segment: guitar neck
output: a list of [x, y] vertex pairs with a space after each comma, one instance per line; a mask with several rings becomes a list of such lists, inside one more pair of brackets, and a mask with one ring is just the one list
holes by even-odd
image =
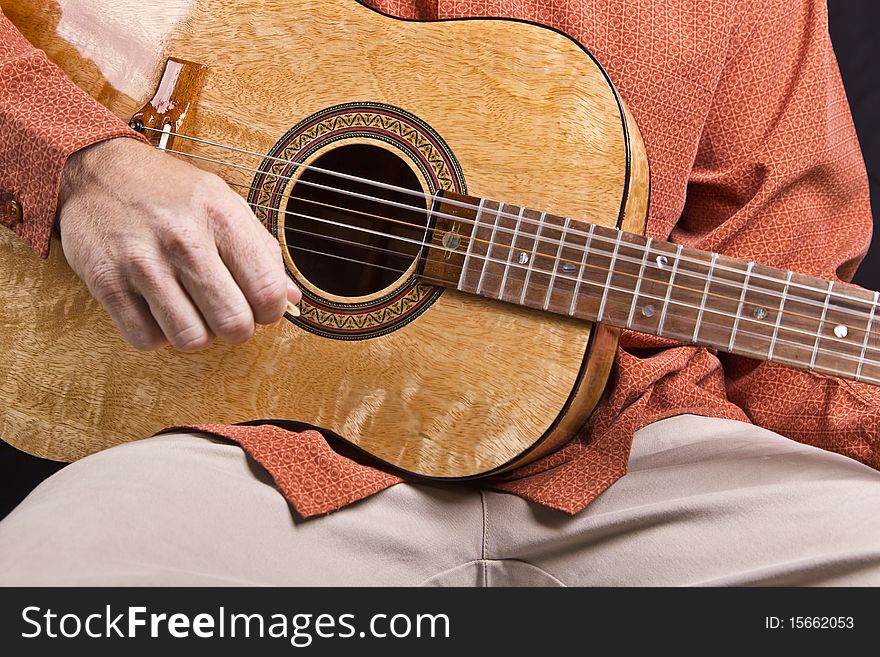
[[688, 343], [880, 386], [880, 333], [877, 329], [879, 293], [691, 248], [492, 201], [444, 192], [433, 205], [431, 240], [422, 260], [422, 275], [426, 281], [479, 296]]

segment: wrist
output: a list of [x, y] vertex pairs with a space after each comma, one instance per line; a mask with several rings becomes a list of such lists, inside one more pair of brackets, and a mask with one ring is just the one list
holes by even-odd
[[93, 143], [69, 155], [62, 171], [59, 190], [59, 195], [54, 225], [55, 230], [60, 234], [60, 222], [64, 207], [75, 195], [93, 193], [103, 177], [113, 170], [113, 160], [117, 160], [120, 152], [129, 146], [134, 141], [117, 137]]

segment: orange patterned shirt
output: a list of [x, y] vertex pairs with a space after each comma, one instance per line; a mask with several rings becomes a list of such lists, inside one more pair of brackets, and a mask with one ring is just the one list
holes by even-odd
[[[369, 0], [366, 4], [401, 17], [428, 19], [476, 16], [513, 17], [541, 23], [569, 33], [597, 56], [630, 108], [643, 134], [652, 168], [652, 200], [647, 229], [649, 236], [821, 277], [849, 280], [867, 248], [872, 230], [866, 174], [827, 31], [825, 0], [486, 0]], [[554, 454], [486, 484], [571, 513], [577, 512], [625, 473], [634, 431], [667, 416], [688, 413], [752, 422], [799, 441], [841, 453], [880, 469], [880, 389], [629, 332], [622, 337], [610, 392], [577, 437]], [[0, 24], [0, 196], [21, 201], [22, 216], [0, 204], [0, 218], [45, 256], [56, 203], [59, 175], [67, 155], [91, 142], [132, 132], [63, 77], [39, 52], [33, 50], [4, 19]], [[337, 454], [316, 431], [291, 432], [273, 426], [237, 427], [210, 425], [201, 429], [234, 440], [270, 471], [283, 494], [303, 517], [326, 513], [396, 483], [399, 478]]]

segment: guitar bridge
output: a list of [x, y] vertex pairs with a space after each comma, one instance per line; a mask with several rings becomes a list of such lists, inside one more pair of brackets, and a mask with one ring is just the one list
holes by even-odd
[[153, 145], [162, 150], [172, 148], [176, 137], [181, 135], [190, 112], [198, 96], [206, 69], [206, 65], [175, 58], [169, 58], [153, 98], [141, 109], [133, 115], [129, 123], [132, 128], [146, 137]]

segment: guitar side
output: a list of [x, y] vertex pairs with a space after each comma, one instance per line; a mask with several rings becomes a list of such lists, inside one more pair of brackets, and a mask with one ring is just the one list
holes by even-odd
[[[586, 420], [602, 392], [617, 347], [615, 330], [446, 291], [407, 325], [365, 340], [328, 339], [287, 322], [260, 328], [252, 342], [236, 348], [216, 344], [201, 354], [139, 353], [125, 345], [110, 321], [67, 267], [57, 241], [43, 263], [10, 233], [0, 236], [0, 288], [3, 298], [0, 340], [7, 347], [0, 356], [0, 436], [21, 449], [50, 459], [71, 460], [123, 441], [144, 437], [171, 425], [285, 417], [328, 428], [393, 466], [430, 477], [473, 477], [534, 458], [568, 439]], [[483, 20], [422, 23], [394, 20], [348, 0], [228, 3], [212, 0], [161, 4], [165, 14], [152, 12], [150, 2], [130, 3], [129, 17], [170, 17], [162, 38], [130, 19], [122, 29], [89, 1], [43, 2], [45, 11], [33, 11], [33, 3], [0, 0], [5, 13], [80, 85], [126, 121], [151, 97], [167, 57], [175, 56], [209, 66], [187, 133], [222, 144], [237, 144], [264, 154], [297, 122], [328, 107], [365, 101], [401, 108], [423, 120], [444, 139], [459, 164], [468, 192], [642, 234], [647, 210], [648, 167], [640, 136], [599, 66], [571, 40], [548, 29], [513, 21]], [[204, 165], [233, 183], [251, 187], [254, 173]], [[104, 52], [95, 45], [109, 29], [115, 35]]]

